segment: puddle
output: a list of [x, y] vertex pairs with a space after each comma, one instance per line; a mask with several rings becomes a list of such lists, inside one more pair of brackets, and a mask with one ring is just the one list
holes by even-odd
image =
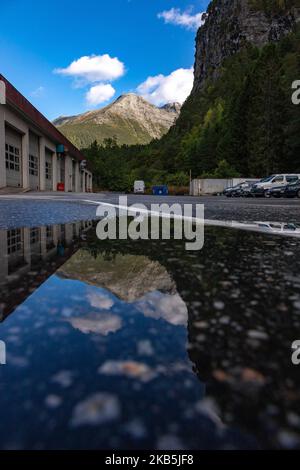
[[291, 343], [300, 337], [300, 249], [296, 239], [217, 227], [205, 227], [205, 248], [199, 252], [187, 252], [183, 241], [97, 241], [92, 221], [71, 224], [0, 231], [0, 339], [6, 343], [6, 365], [0, 366], [0, 449], [83, 449], [229, 449], [300, 448], [300, 368], [291, 363]]

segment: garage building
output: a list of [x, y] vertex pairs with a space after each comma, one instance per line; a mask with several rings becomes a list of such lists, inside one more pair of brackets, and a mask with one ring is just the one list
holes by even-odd
[[87, 168], [84, 156], [74, 145], [23, 96], [0, 74], [0, 188], [12, 188], [20, 191], [25, 190], [43, 191], [92, 192], [92, 174]]

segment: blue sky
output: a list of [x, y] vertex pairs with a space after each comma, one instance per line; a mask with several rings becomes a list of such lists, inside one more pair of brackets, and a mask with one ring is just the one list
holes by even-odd
[[104, 106], [124, 92], [138, 92], [155, 104], [160, 105], [168, 101], [182, 101], [191, 86], [195, 36], [197, 27], [201, 22], [200, 13], [206, 10], [208, 0], [85, 0], [80, 2], [73, 0], [1, 0], [0, 61], [0, 72], [39, 109], [50, 119], [63, 115], [76, 114]]

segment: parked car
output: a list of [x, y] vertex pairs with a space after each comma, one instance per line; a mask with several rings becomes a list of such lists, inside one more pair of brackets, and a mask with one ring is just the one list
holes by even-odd
[[241, 190], [241, 196], [244, 197], [252, 197], [252, 188], [255, 183], [250, 181], [251, 182], [246, 182], [243, 186]]
[[300, 178], [300, 174], [276, 174], [264, 179], [257, 183], [252, 186], [252, 192], [253, 196], [257, 197], [261, 196], [262, 197], [266, 195], [272, 188], [279, 187], [283, 188], [289, 184], [296, 182]]
[[227, 197], [247, 197], [250, 192], [253, 183], [249, 182], [244, 182], [229, 188], [226, 188], [223, 192], [223, 194]]
[[145, 192], [145, 182], [143, 181], [135, 181], [134, 184], [134, 193], [137, 194], [144, 194]]
[[291, 198], [296, 197], [300, 198], [300, 179], [297, 180], [297, 181], [291, 184], [290, 184], [286, 187], [283, 195], [286, 197]]
[[223, 195], [225, 195], [227, 197], [232, 197], [234, 196], [236, 191], [238, 191], [238, 190], [240, 186], [241, 185], [235, 185], [235, 186], [227, 188], [223, 191]]
[[265, 191], [265, 197], [275, 197], [277, 198], [284, 197], [285, 191], [288, 185], [283, 185], [285, 186], [275, 186], [275, 187]]

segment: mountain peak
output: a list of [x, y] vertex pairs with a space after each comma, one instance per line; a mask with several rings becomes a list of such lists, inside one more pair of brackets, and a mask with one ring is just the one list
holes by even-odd
[[119, 144], [144, 144], [148, 143], [152, 140], [161, 138], [175, 122], [179, 115], [181, 106], [179, 103], [169, 103], [160, 108], [150, 103], [143, 97], [134, 93], [126, 93], [121, 95], [113, 102], [103, 108], [92, 111], [76, 116], [59, 118], [54, 121], [55, 125], [78, 147], [85, 147], [96, 140], [101, 144], [105, 138], [116, 136]]
[[116, 100], [109, 105], [107, 106], [115, 106], [119, 104], [119, 103], [123, 103], [127, 105], [141, 105], [141, 104], [153, 106], [141, 96], [134, 93], [125, 93], [121, 95], [116, 99]]

